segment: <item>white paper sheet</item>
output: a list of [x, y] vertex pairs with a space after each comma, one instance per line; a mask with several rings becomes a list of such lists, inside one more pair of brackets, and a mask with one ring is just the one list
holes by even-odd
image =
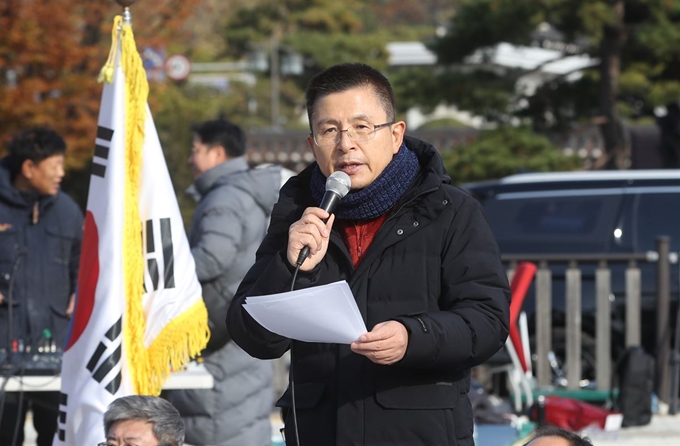
[[363, 334], [367, 332], [365, 324], [358, 309], [353, 295], [346, 281], [341, 281], [330, 284], [272, 295], [247, 297], [244, 307], [258, 323], [270, 331], [289, 338], [309, 342], [349, 344], [356, 340]]

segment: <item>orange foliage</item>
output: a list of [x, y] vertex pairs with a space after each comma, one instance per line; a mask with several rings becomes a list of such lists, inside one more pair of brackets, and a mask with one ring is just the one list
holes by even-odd
[[[51, 0], [0, 0], [0, 144], [4, 145], [16, 132], [33, 125], [47, 125], [58, 131], [66, 140], [68, 146], [67, 167], [78, 169], [83, 167], [92, 156], [102, 87], [96, 80], [101, 66], [105, 63], [111, 41], [110, 37], [113, 16], [122, 12], [122, 8], [113, 1]], [[132, 6], [133, 26], [138, 47], [148, 45], [158, 47], [184, 39], [183, 24], [190, 13], [201, 4], [200, 0], [155, 0], [139, 2]]]

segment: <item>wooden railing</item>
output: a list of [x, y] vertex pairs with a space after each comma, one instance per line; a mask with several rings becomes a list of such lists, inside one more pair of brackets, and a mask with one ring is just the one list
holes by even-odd
[[655, 352], [657, 367], [656, 393], [661, 400], [668, 402], [670, 394], [670, 263], [677, 263], [677, 253], [669, 252], [670, 238], [661, 235], [657, 240], [656, 251], [641, 253], [583, 254], [515, 254], [502, 256], [503, 261], [508, 264], [508, 274], [511, 278], [518, 261], [531, 261], [538, 265], [535, 281], [535, 352], [537, 359], [535, 366], [537, 383], [540, 387], [552, 385], [552, 371], [549, 362], [549, 354], [552, 350], [553, 316], [552, 275], [550, 267], [559, 264], [566, 265], [565, 280], [566, 351], [565, 355], [567, 388], [578, 389], [582, 378], [581, 362], [582, 352], [581, 265], [595, 265], [595, 297], [596, 303], [595, 326], [595, 377], [597, 390], [609, 390], [611, 386], [612, 367], [611, 295], [611, 264], [625, 264], [625, 347], [641, 345], [641, 272], [638, 264], [645, 262], [654, 263], [656, 267], [656, 323]]

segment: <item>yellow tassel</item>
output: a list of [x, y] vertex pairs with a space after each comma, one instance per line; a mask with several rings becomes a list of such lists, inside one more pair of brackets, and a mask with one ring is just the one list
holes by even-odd
[[122, 21], [122, 16], [116, 16], [114, 19], [114, 24], [112, 30], [112, 42], [107, 61], [100, 71], [98, 78], [98, 82], [101, 83], [105, 82], [110, 83], [113, 81], [115, 62], [116, 57], [119, 45], [119, 34]]

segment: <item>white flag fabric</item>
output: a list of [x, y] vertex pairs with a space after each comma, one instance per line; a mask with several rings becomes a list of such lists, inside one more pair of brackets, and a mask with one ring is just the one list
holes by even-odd
[[117, 16], [114, 22], [112, 49], [108, 64], [102, 71], [107, 79], [103, 90], [89, 190], [75, 310], [63, 359], [59, 426], [53, 445], [95, 445], [104, 440], [103, 415], [109, 403], [118, 397], [134, 394], [158, 394], [172, 368], [179, 369], [204, 348], [209, 337], [207, 316], [183, 224], [156, 130], [147, 103], [148, 85], [130, 25]]

